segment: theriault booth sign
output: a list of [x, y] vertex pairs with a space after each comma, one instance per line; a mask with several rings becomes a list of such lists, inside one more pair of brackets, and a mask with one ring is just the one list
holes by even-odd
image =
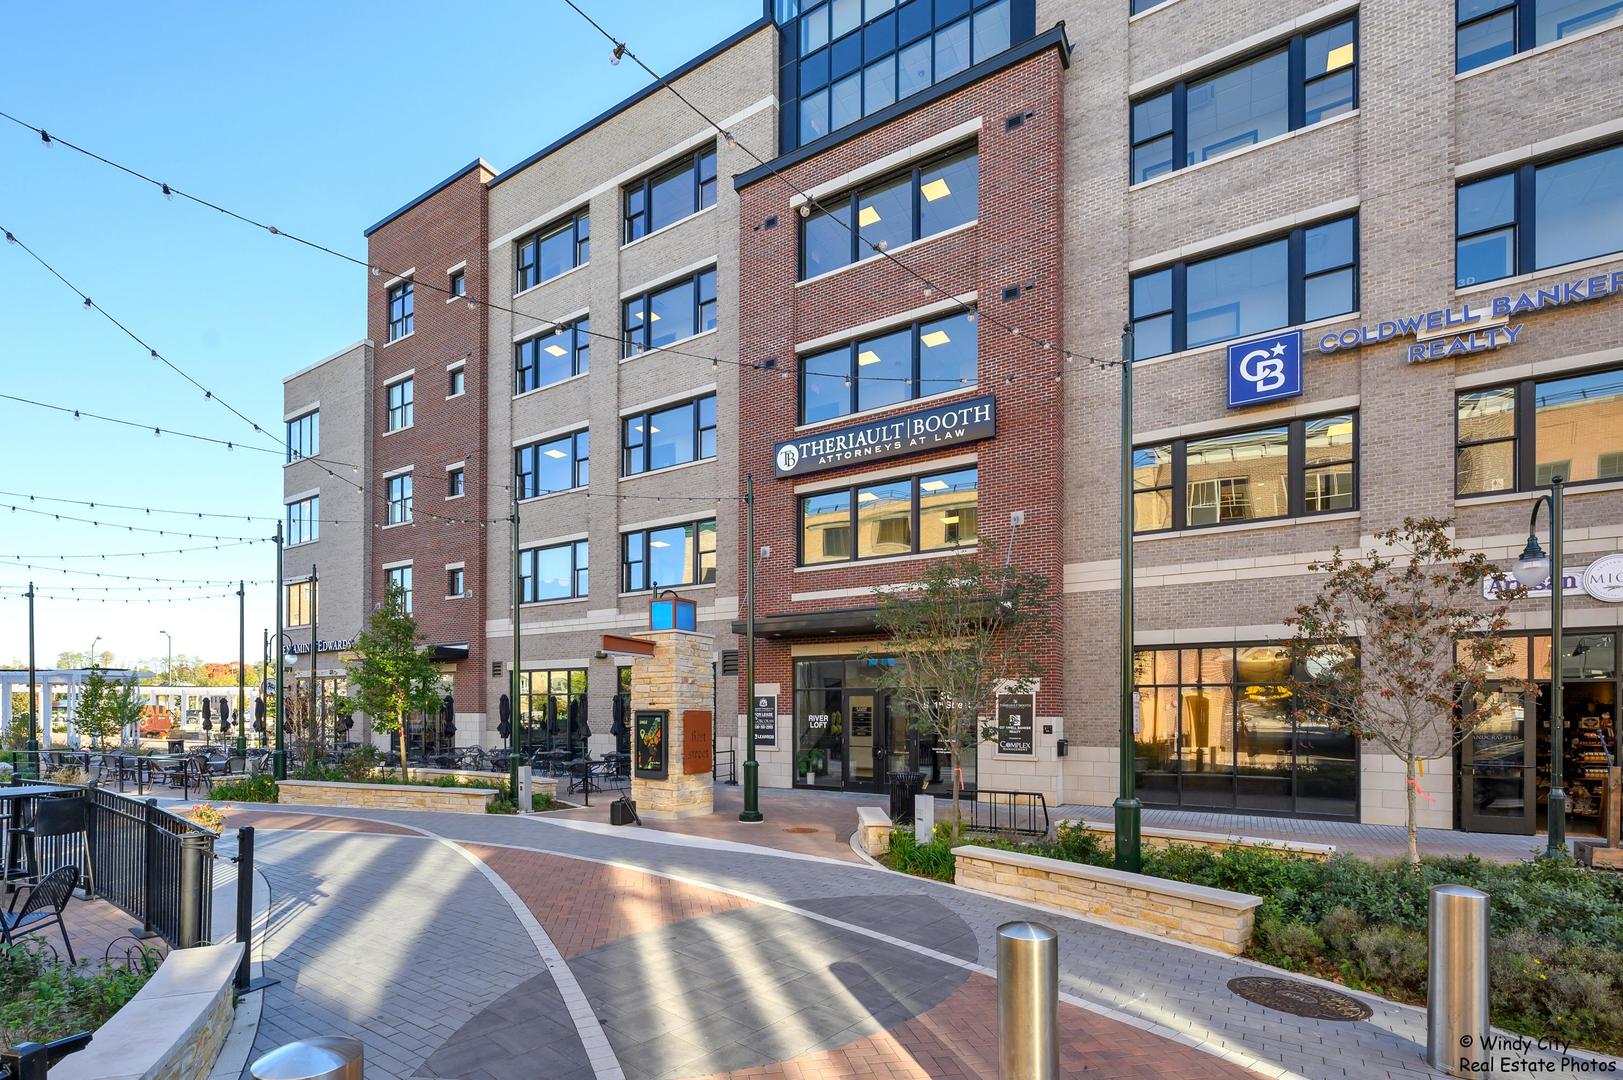
[[983, 396], [902, 415], [807, 434], [774, 445], [774, 475], [781, 479], [856, 463], [884, 459], [989, 438], [996, 434], [995, 397]]

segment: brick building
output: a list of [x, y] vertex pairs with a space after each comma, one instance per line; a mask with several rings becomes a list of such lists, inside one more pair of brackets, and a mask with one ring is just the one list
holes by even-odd
[[[410, 559], [420, 616], [435, 647], [468, 650], [457, 666], [457, 742], [492, 742], [511, 630], [508, 503], [519, 488], [523, 701], [531, 743], [613, 748], [608, 721], [625, 678], [594, 646], [602, 631], [636, 626], [655, 585], [693, 593], [740, 728], [753, 697], [776, 703], [760, 729], [763, 784], [872, 789], [901, 765], [937, 775], [935, 749], [905, 729], [872, 686], [873, 588], [907, 583], [930, 560], [972, 548], [1045, 573], [1060, 595], [1055, 640], [1044, 641], [1030, 748], [982, 744], [965, 779], [1067, 802], [1109, 803], [1117, 777], [1120, 375], [1065, 356], [1117, 358], [1130, 328], [1136, 387], [1133, 420], [1139, 783], [1146, 805], [1391, 822], [1401, 820], [1405, 781], [1397, 761], [1339, 732], [1299, 724], [1279, 687], [1284, 620], [1317, 588], [1306, 564], [1415, 515], [1454, 517], [1457, 538], [1509, 566], [1536, 498], [1556, 474], [1567, 486], [1567, 783], [1578, 829], [1594, 800], [1587, 755], [1615, 750], [1623, 612], [1607, 559], [1623, 547], [1623, 348], [1616, 330], [1623, 272], [1623, 97], [1623, 18], [1607, 0], [1522, 0], [1461, 8], [1383, 0], [1216, 5], [1174, 0], [783, 0], [671, 76], [732, 138], [722, 138], [666, 91], [647, 89], [501, 175], [475, 165], [374, 229], [368, 453], [377, 527], [366, 560], [374, 600], [388, 571]], [[1544, 696], [1508, 705], [1494, 727], [1526, 756], [1490, 760], [1486, 743], [1427, 766], [1423, 824], [1528, 831], [1539, 825], [1550, 724]], [[420, 327], [391, 342], [391, 276], [444, 283], [461, 261], [483, 310], [418, 289]], [[732, 681], [745, 555], [757, 560], [757, 686]], [[1549, 669], [1548, 606], [1533, 597], [1514, 609], [1533, 678]], [[405, 371], [435, 423], [387, 433]], [[410, 468], [418, 498], [414, 525], [388, 527], [390, 484]], [[741, 494], [754, 479], [757, 551], [744, 553]], [[442, 472], [465, 460], [466, 495], [441, 502]], [[469, 598], [440, 600], [439, 581], [460, 561]], [[466, 358], [466, 398], [440, 400], [457, 358]], [[493, 527], [425, 519], [426, 508]], [[910, 425], [934, 441], [897, 444]]]

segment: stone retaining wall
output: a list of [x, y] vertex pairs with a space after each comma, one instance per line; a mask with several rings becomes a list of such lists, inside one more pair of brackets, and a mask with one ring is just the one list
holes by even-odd
[[1076, 912], [1111, 923], [1237, 955], [1249, 945], [1255, 910], [1262, 902], [1260, 897], [1077, 863], [976, 846], [954, 847], [956, 884], [987, 893]]
[[[1220, 849], [1235, 847], [1252, 847], [1267, 848], [1319, 861], [1327, 859], [1337, 851], [1334, 845], [1280, 839], [1251, 837], [1241, 835], [1187, 831], [1145, 826], [1140, 829], [1142, 846], [1163, 849], [1173, 844]], [[1059, 821], [1057, 825], [1079, 826], [1091, 833], [1114, 840], [1114, 824], [1085, 821]]]
[[430, 810], [482, 814], [497, 793], [496, 789], [438, 787], [428, 786], [289, 780], [278, 782], [278, 801], [285, 805], [312, 805], [396, 809]]
[[[414, 768], [409, 769], [409, 775], [415, 779], [432, 780], [447, 776], [489, 782], [492, 787], [498, 789], [508, 781], [509, 775], [505, 772], [500, 772], [457, 769]], [[558, 780], [554, 777], [540, 776], [532, 774], [532, 793], [546, 794], [556, 799]]]
[[894, 824], [885, 810], [875, 807], [859, 807], [858, 833], [863, 850], [869, 855], [875, 857], [888, 852]]

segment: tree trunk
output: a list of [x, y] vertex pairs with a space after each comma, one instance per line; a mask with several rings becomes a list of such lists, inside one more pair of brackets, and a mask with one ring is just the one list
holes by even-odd
[[1406, 764], [1408, 781], [1406, 786], [1408, 858], [1411, 866], [1419, 866], [1419, 857], [1417, 838], [1417, 808], [1418, 776], [1417, 761], [1411, 757]]
[[407, 765], [407, 760], [405, 734], [405, 715], [397, 715], [397, 724], [400, 772], [402, 783], [409, 783], [409, 775]]
[[959, 781], [960, 772], [959, 768], [960, 754], [959, 741], [955, 738], [949, 740], [949, 765], [951, 772], [952, 810], [952, 843], [956, 844], [962, 836], [961, 793]]

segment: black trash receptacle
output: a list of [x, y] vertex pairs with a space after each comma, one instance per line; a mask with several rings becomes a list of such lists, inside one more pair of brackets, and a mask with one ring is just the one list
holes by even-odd
[[924, 772], [898, 771], [889, 773], [890, 791], [890, 815], [893, 821], [899, 824], [910, 824], [914, 821], [913, 804], [913, 796], [924, 789]]

